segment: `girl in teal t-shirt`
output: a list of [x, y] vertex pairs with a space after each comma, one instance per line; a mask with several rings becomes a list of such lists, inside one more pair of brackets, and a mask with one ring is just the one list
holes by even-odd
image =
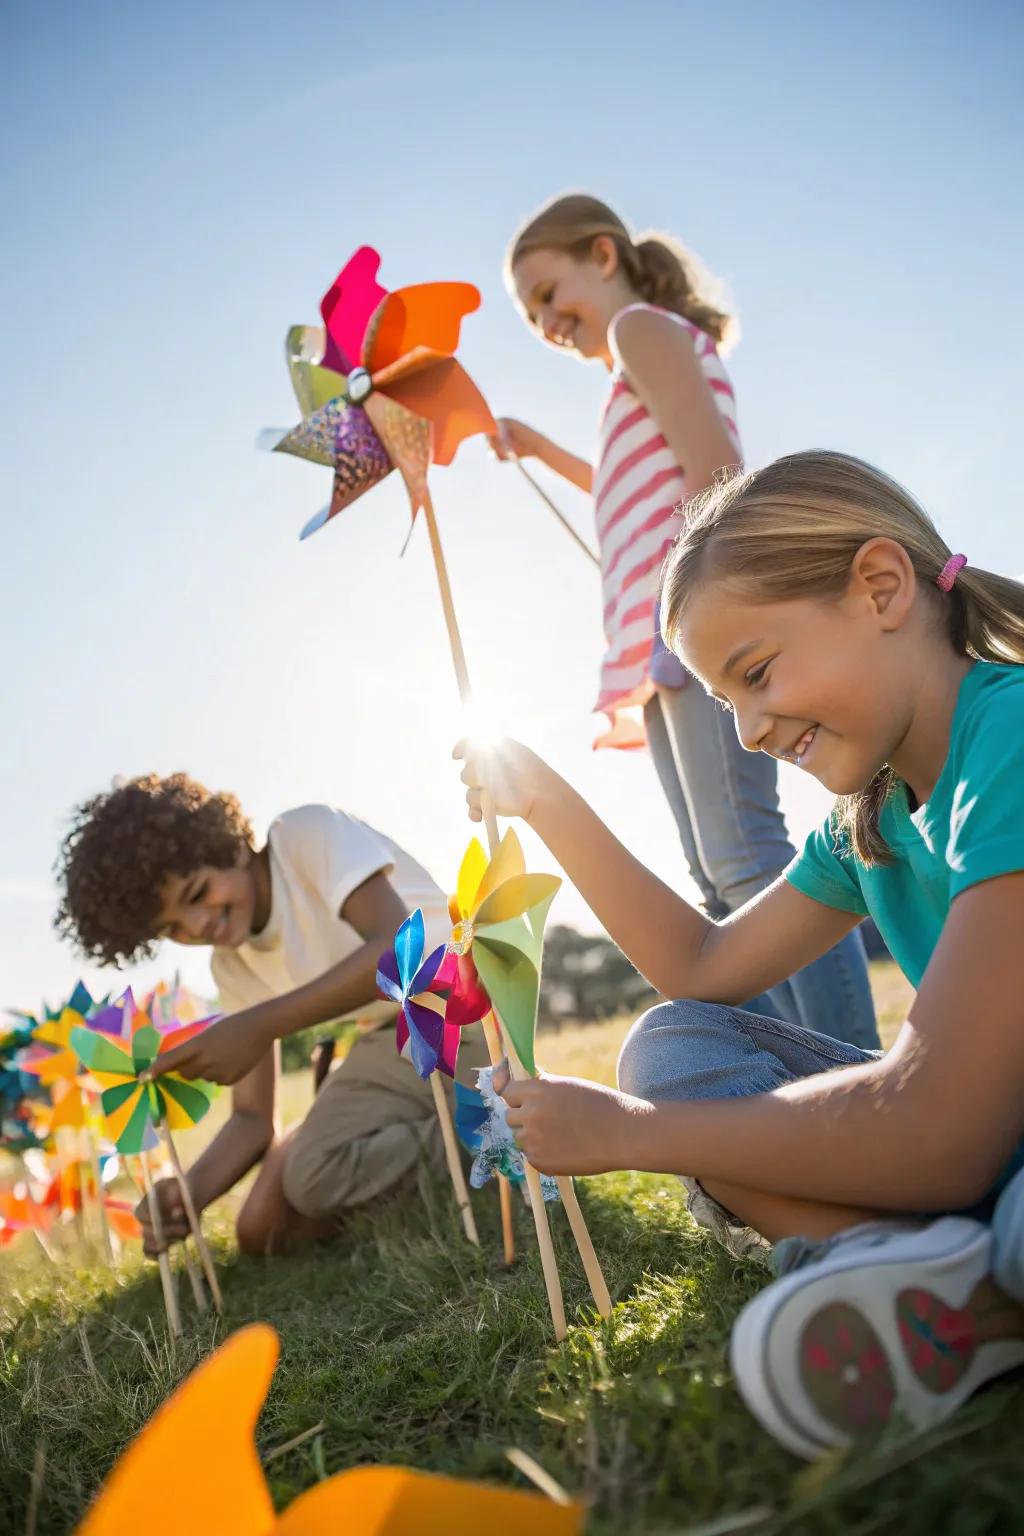
[[[744, 1309], [733, 1333], [732, 1365], [749, 1408], [794, 1453], [810, 1456], [886, 1424], [895, 1406], [922, 1428], [944, 1417], [987, 1379], [1024, 1361], [1024, 1035], [1024, 587], [954, 556], [915, 501], [888, 477], [849, 456], [813, 451], [728, 480], [693, 503], [665, 568], [661, 598], [665, 641], [729, 711], [743, 746], [795, 763], [838, 795], [833, 815], [772, 887], [719, 925], [709, 921], [639, 865], [564, 781], [526, 748], [508, 742], [484, 761], [498, 812], [528, 819], [616, 941], [664, 997], [694, 999], [655, 1006], [631, 1030], [619, 1061], [619, 1092], [577, 1080], [545, 1077], [506, 1087], [511, 1122], [528, 1157], [542, 1171], [565, 1174], [632, 1168], [685, 1174], [692, 1207], [737, 1253], [767, 1239], [780, 1277]], [[918, 995], [887, 1054], [859, 1050], [823, 1035], [746, 1012], [740, 1005], [825, 952], [870, 913]], [[480, 760], [465, 767], [471, 815], [480, 819]]]

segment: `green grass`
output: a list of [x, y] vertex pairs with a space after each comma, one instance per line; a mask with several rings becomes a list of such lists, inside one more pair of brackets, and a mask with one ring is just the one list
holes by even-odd
[[[484, 1249], [467, 1248], [444, 1185], [424, 1180], [421, 1196], [354, 1222], [339, 1240], [286, 1259], [244, 1259], [233, 1249], [229, 1204], [207, 1217], [220, 1264], [227, 1311], [222, 1324], [194, 1323], [184, 1292], [187, 1337], [174, 1358], [168, 1354], [155, 1268], [133, 1256], [116, 1272], [45, 1266], [24, 1238], [0, 1259], [0, 1531], [25, 1531], [34, 1465], [41, 1450], [46, 1460], [35, 1515], [38, 1534], [68, 1532], [121, 1449], [174, 1385], [223, 1334], [257, 1318], [271, 1322], [282, 1335], [282, 1356], [257, 1434], [263, 1454], [323, 1421], [322, 1433], [268, 1464], [267, 1474], [279, 1508], [321, 1476], [362, 1461], [393, 1461], [488, 1479], [522, 1482], [503, 1457], [507, 1446], [526, 1448], [559, 1482], [591, 1504], [589, 1536], [665, 1536], [713, 1522], [715, 1531], [900, 1533], [965, 1535], [1021, 1529], [1018, 1446], [1024, 1429], [1024, 1390], [1011, 1384], [987, 1393], [928, 1441], [894, 1433], [874, 1452], [805, 1469], [773, 1444], [746, 1415], [729, 1375], [727, 1344], [731, 1321], [765, 1278], [755, 1264], [734, 1262], [690, 1224], [671, 1178], [623, 1174], [581, 1182], [581, 1200], [617, 1306], [608, 1324], [595, 1320], [561, 1212], [553, 1216], [568, 1311], [575, 1324], [560, 1347], [551, 1343], [541, 1276], [526, 1211], [516, 1205], [520, 1256], [512, 1273], [501, 1269], [496, 1197], [490, 1189], [475, 1197]], [[545, 1035], [541, 1055], [547, 1066], [609, 1077], [622, 1023]], [[892, 1026], [905, 999], [890, 975], [878, 973], [880, 1011]], [[292, 1113], [301, 1112], [305, 1077], [289, 1081]]]

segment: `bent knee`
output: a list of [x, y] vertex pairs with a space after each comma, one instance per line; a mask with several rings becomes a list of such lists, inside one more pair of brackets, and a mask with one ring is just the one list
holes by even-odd
[[623, 1042], [617, 1064], [617, 1083], [622, 1091], [641, 1098], [679, 1097], [680, 1076], [685, 1076], [688, 1053], [687, 1038], [699, 1030], [704, 1031], [716, 1016], [726, 1015], [729, 1011], [721, 1005], [684, 999], [659, 1003], [638, 1018]]
[[267, 1203], [250, 1199], [243, 1206], [236, 1219], [236, 1240], [239, 1251], [248, 1255], [265, 1255], [273, 1248], [277, 1225]]

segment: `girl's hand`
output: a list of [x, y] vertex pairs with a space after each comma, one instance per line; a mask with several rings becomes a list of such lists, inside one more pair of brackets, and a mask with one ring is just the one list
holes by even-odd
[[251, 1018], [251, 1010], [245, 1010], [220, 1020], [192, 1039], [158, 1057], [150, 1072], [154, 1078], [172, 1070], [189, 1079], [203, 1079], [223, 1085], [234, 1084], [249, 1073], [267, 1052], [272, 1042]]
[[490, 447], [499, 460], [506, 461], [538, 456], [541, 437], [535, 430], [524, 423], [513, 418], [499, 418], [496, 423], [498, 430], [497, 434], [489, 438]]
[[453, 758], [464, 762], [461, 779], [468, 787], [466, 796], [470, 819], [479, 823], [483, 818], [481, 800], [484, 793], [489, 796], [497, 815], [528, 820], [552, 771], [546, 763], [528, 748], [509, 738], [482, 748], [464, 739], [458, 742], [453, 751]]
[[497, 1073], [494, 1084], [509, 1106], [508, 1122], [526, 1159], [541, 1172], [557, 1175], [598, 1174], [635, 1166], [631, 1147], [642, 1122], [655, 1109], [652, 1104], [598, 1084], [578, 1079], [541, 1074], [529, 1080], [510, 1080], [500, 1089]]
[[163, 1178], [154, 1183], [154, 1193], [161, 1221], [163, 1242], [159, 1245], [151, 1222], [148, 1198], [144, 1196], [135, 1208], [135, 1214], [142, 1228], [143, 1247], [146, 1256], [152, 1258], [175, 1242], [181, 1241], [189, 1235], [189, 1222], [176, 1178]]

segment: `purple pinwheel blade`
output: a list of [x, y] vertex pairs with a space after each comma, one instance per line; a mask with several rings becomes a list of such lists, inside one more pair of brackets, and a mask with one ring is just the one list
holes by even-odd
[[444, 1043], [444, 1021], [443, 1016], [409, 998], [403, 1008], [403, 1015], [409, 1028], [412, 1060], [419, 1075], [425, 1079], [436, 1069]]
[[403, 1002], [403, 991], [398, 972], [397, 962], [394, 952], [390, 950], [384, 953], [379, 957], [376, 977], [376, 984], [381, 993], [387, 998], [398, 1003]]
[[438, 977], [444, 965], [448, 952], [446, 945], [441, 945], [431, 953], [419, 968], [408, 988], [410, 994], [417, 995], [422, 992], [430, 990], [438, 983]]

